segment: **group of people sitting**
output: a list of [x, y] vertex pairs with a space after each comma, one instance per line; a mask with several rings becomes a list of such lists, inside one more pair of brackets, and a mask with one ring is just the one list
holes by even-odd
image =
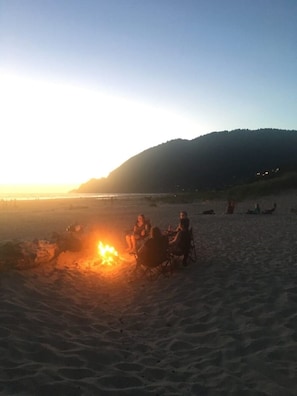
[[126, 240], [128, 247], [128, 252], [135, 255], [137, 260], [137, 265], [154, 266], [166, 260], [169, 254], [179, 256], [183, 256], [183, 265], [187, 265], [187, 257], [185, 253], [188, 251], [191, 242], [190, 227], [190, 221], [186, 211], [181, 211], [180, 213], [178, 226], [174, 230], [169, 229], [162, 232], [160, 228], [156, 226], [151, 226], [150, 221], [146, 219], [143, 214], [138, 215], [137, 219], [132, 232], [126, 234]]

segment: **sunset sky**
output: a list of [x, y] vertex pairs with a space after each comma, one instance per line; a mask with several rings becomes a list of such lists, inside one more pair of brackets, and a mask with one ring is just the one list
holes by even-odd
[[266, 128], [297, 129], [297, 0], [41, 0], [0, 0], [0, 129], [1, 133], [0, 188], [16, 188], [11, 185], [60, 184], [63, 188], [76, 187], [90, 179], [104, 176], [130, 158], [146, 149], [176, 138], [192, 139], [211, 132], [241, 128], [255, 129]]

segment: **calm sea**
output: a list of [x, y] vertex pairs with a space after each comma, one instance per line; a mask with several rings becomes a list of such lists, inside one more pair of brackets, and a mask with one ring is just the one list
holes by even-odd
[[28, 200], [56, 199], [66, 199], [93, 198], [105, 200], [106, 199], [127, 199], [127, 198], [131, 199], [135, 198], [159, 196], [164, 194], [118, 194], [80, 193], [4, 193], [0, 192], [0, 201]]

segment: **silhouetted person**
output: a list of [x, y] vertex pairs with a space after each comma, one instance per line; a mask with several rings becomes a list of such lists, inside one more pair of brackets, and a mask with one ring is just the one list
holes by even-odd
[[256, 202], [254, 210], [248, 209], [247, 214], [260, 214], [261, 212], [260, 206], [258, 202], [257, 204]]
[[229, 214], [233, 214], [234, 212], [235, 206], [235, 202], [232, 200], [228, 200], [227, 210], [226, 213]]
[[190, 248], [191, 242], [191, 234], [189, 228], [188, 228], [186, 219], [181, 219], [180, 222], [178, 231], [173, 239], [169, 241], [169, 251], [174, 255], [179, 256], [183, 256], [183, 265], [187, 265], [187, 260]]
[[188, 230], [190, 227], [190, 220], [186, 211], [180, 211], [179, 216], [179, 222], [176, 228], [172, 230], [171, 227], [172, 226], [169, 226], [167, 234], [169, 236], [173, 236], [177, 234], [177, 233], [180, 229], [180, 223], [182, 219], [183, 221], [185, 226]]
[[131, 253], [133, 253], [137, 252], [137, 242], [145, 239], [149, 234], [151, 226], [150, 227], [150, 222], [145, 217], [143, 214], [139, 214], [137, 218], [136, 222], [133, 228], [132, 232], [128, 232], [126, 235], [126, 241], [128, 246], [127, 250]]
[[153, 267], [158, 265], [165, 261], [167, 256], [168, 240], [166, 236], [162, 235], [161, 230], [157, 227], [152, 227], [150, 231], [150, 237], [146, 240], [144, 244], [139, 250], [137, 256], [137, 266], [142, 265], [150, 267]]

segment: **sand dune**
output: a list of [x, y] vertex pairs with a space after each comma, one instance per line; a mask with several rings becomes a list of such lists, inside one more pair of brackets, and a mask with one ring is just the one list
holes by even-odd
[[[120, 252], [119, 265], [108, 269], [96, 264], [92, 250], [77, 252], [63, 252], [56, 260], [26, 270], [4, 269], [0, 274], [1, 291], [0, 304], [0, 395], [7, 395], [225, 395], [297, 395], [297, 215], [289, 210], [297, 204], [296, 193], [262, 199], [261, 206], [271, 206], [276, 198], [278, 206], [277, 212], [272, 215], [249, 216], [244, 213], [254, 202], [240, 203], [233, 215], [224, 215], [225, 202], [205, 202], [181, 205], [159, 204], [153, 207], [144, 201], [102, 202], [94, 200], [79, 202], [23, 202], [14, 207], [0, 209], [0, 234], [2, 240], [18, 239], [49, 238], [53, 231], [62, 232], [72, 221], [85, 224], [87, 235], [111, 241]], [[176, 225], [179, 209], [187, 209], [194, 229], [198, 258], [196, 263], [185, 267], [178, 267], [170, 278], [161, 276], [152, 282], [134, 275], [134, 258], [124, 253], [124, 231], [140, 211], [147, 214], [154, 223], [165, 229], [169, 224]], [[201, 215], [202, 209], [215, 208], [216, 215], [207, 216]]]

